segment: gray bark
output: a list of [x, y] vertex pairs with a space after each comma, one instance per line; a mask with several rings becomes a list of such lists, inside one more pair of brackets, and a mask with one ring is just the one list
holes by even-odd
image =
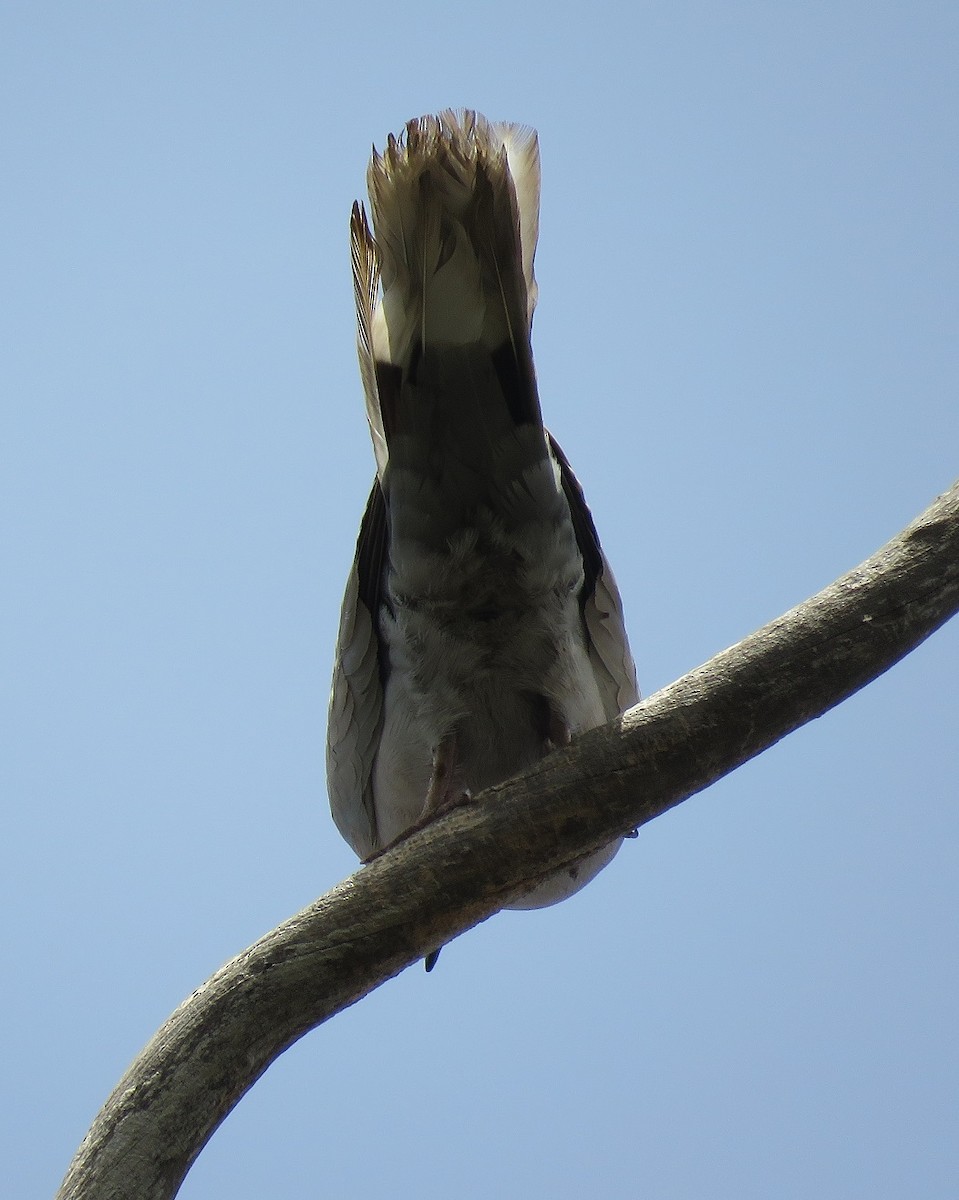
[[958, 483], [877, 554], [809, 600], [653, 696], [604, 728], [593, 731], [522, 775], [489, 790], [384, 854], [227, 963], [181, 1005], [145, 1048], [107, 1101], [76, 1155], [58, 1195], [62, 1200], [173, 1197], [198, 1152], [233, 1106], [278, 1055], [297, 1039], [435, 948], [493, 914], [545, 875], [676, 805], [852, 694], [908, 653], [959, 609], [959, 490]]

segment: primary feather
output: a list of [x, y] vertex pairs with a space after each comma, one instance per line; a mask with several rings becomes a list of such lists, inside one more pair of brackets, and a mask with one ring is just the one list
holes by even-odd
[[[539, 161], [536, 134], [525, 127], [491, 123], [475, 112], [448, 112], [411, 121], [371, 162], [368, 177], [373, 230], [361, 205], [353, 206], [351, 234], [360, 367], [377, 468], [344, 601], [331, 697], [327, 761], [332, 811], [339, 830], [362, 858], [387, 845], [436, 807], [503, 780], [577, 734], [607, 721], [639, 699], [618, 593], [581, 491], [568, 463], [542, 424], [530, 339], [537, 290], [532, 268], [538, 229]], [[618, 841], [537, 886], [516, 907], [548, 905], [578, 890], [615, 854]]]

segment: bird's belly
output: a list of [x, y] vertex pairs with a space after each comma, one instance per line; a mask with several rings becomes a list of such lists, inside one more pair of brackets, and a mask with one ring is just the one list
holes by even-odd
[[[553, 748], [544, 726], [540, 696], [508, 684], [503, 678], [472, 679], [468, 688], [458, 687], [450, 680], [435, 676], [432, 695], [443, 695], [446, 701], [438, 707], [411, 692], [408, 678], [394, 673], [386, 686], [384, 727], [373, 770], [373, 788], [379, 844], [388, 845], [423, 817], [437, 749], [444, 737], [453, 734], [454, 757], [452, 795], [474, 794], [505, 780], [539, 760]], [[509, 907], [534, 909], [559, 902], [582, 888], [612, 859], [620, 844], [619, 840], [554, 874]], [[574, 733], [594, 727], [605, 719], [601, 708], [588, 692], [585, 697], [569, 697], [562, 716]]]

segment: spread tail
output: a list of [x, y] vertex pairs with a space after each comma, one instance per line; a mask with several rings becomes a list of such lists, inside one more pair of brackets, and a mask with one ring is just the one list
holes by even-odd
[[374, 151], [368, 174], [372, 232], [362, 205], [354, 205], [351, 233], [360, 363], [379, 474], [385, 470], [397, 403], [407, 384], [415, 384], [417, 367], [424, 357], [463, 348], [488, 354], [514, 421], [540, 421], [529, 336], [536, 297], [533, 263], [538, 228], [539, 160], [536, 132], [522, 126], [490, 123], [475, 111], [451, 111], [410, 121], [398, 139], [391, 135], [382, 154]]

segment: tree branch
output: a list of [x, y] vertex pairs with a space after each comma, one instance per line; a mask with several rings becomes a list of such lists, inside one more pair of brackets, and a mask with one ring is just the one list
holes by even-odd
[[145, 1048], [108, 1100], [80, 1147], [57, 1198], [74, 1200], [163, 1200], [174, 1195], [198, 1152], [242, 1095], [288, 1045], [430, 951], [496, 912], [543, 876], [681, 802], [846, 698], [899, 660], [959, 610], [959, 482], [878, 553], [823, 591], [612, 722], [417, 833], [279, 926], [222, 968], [181, 1005]]

